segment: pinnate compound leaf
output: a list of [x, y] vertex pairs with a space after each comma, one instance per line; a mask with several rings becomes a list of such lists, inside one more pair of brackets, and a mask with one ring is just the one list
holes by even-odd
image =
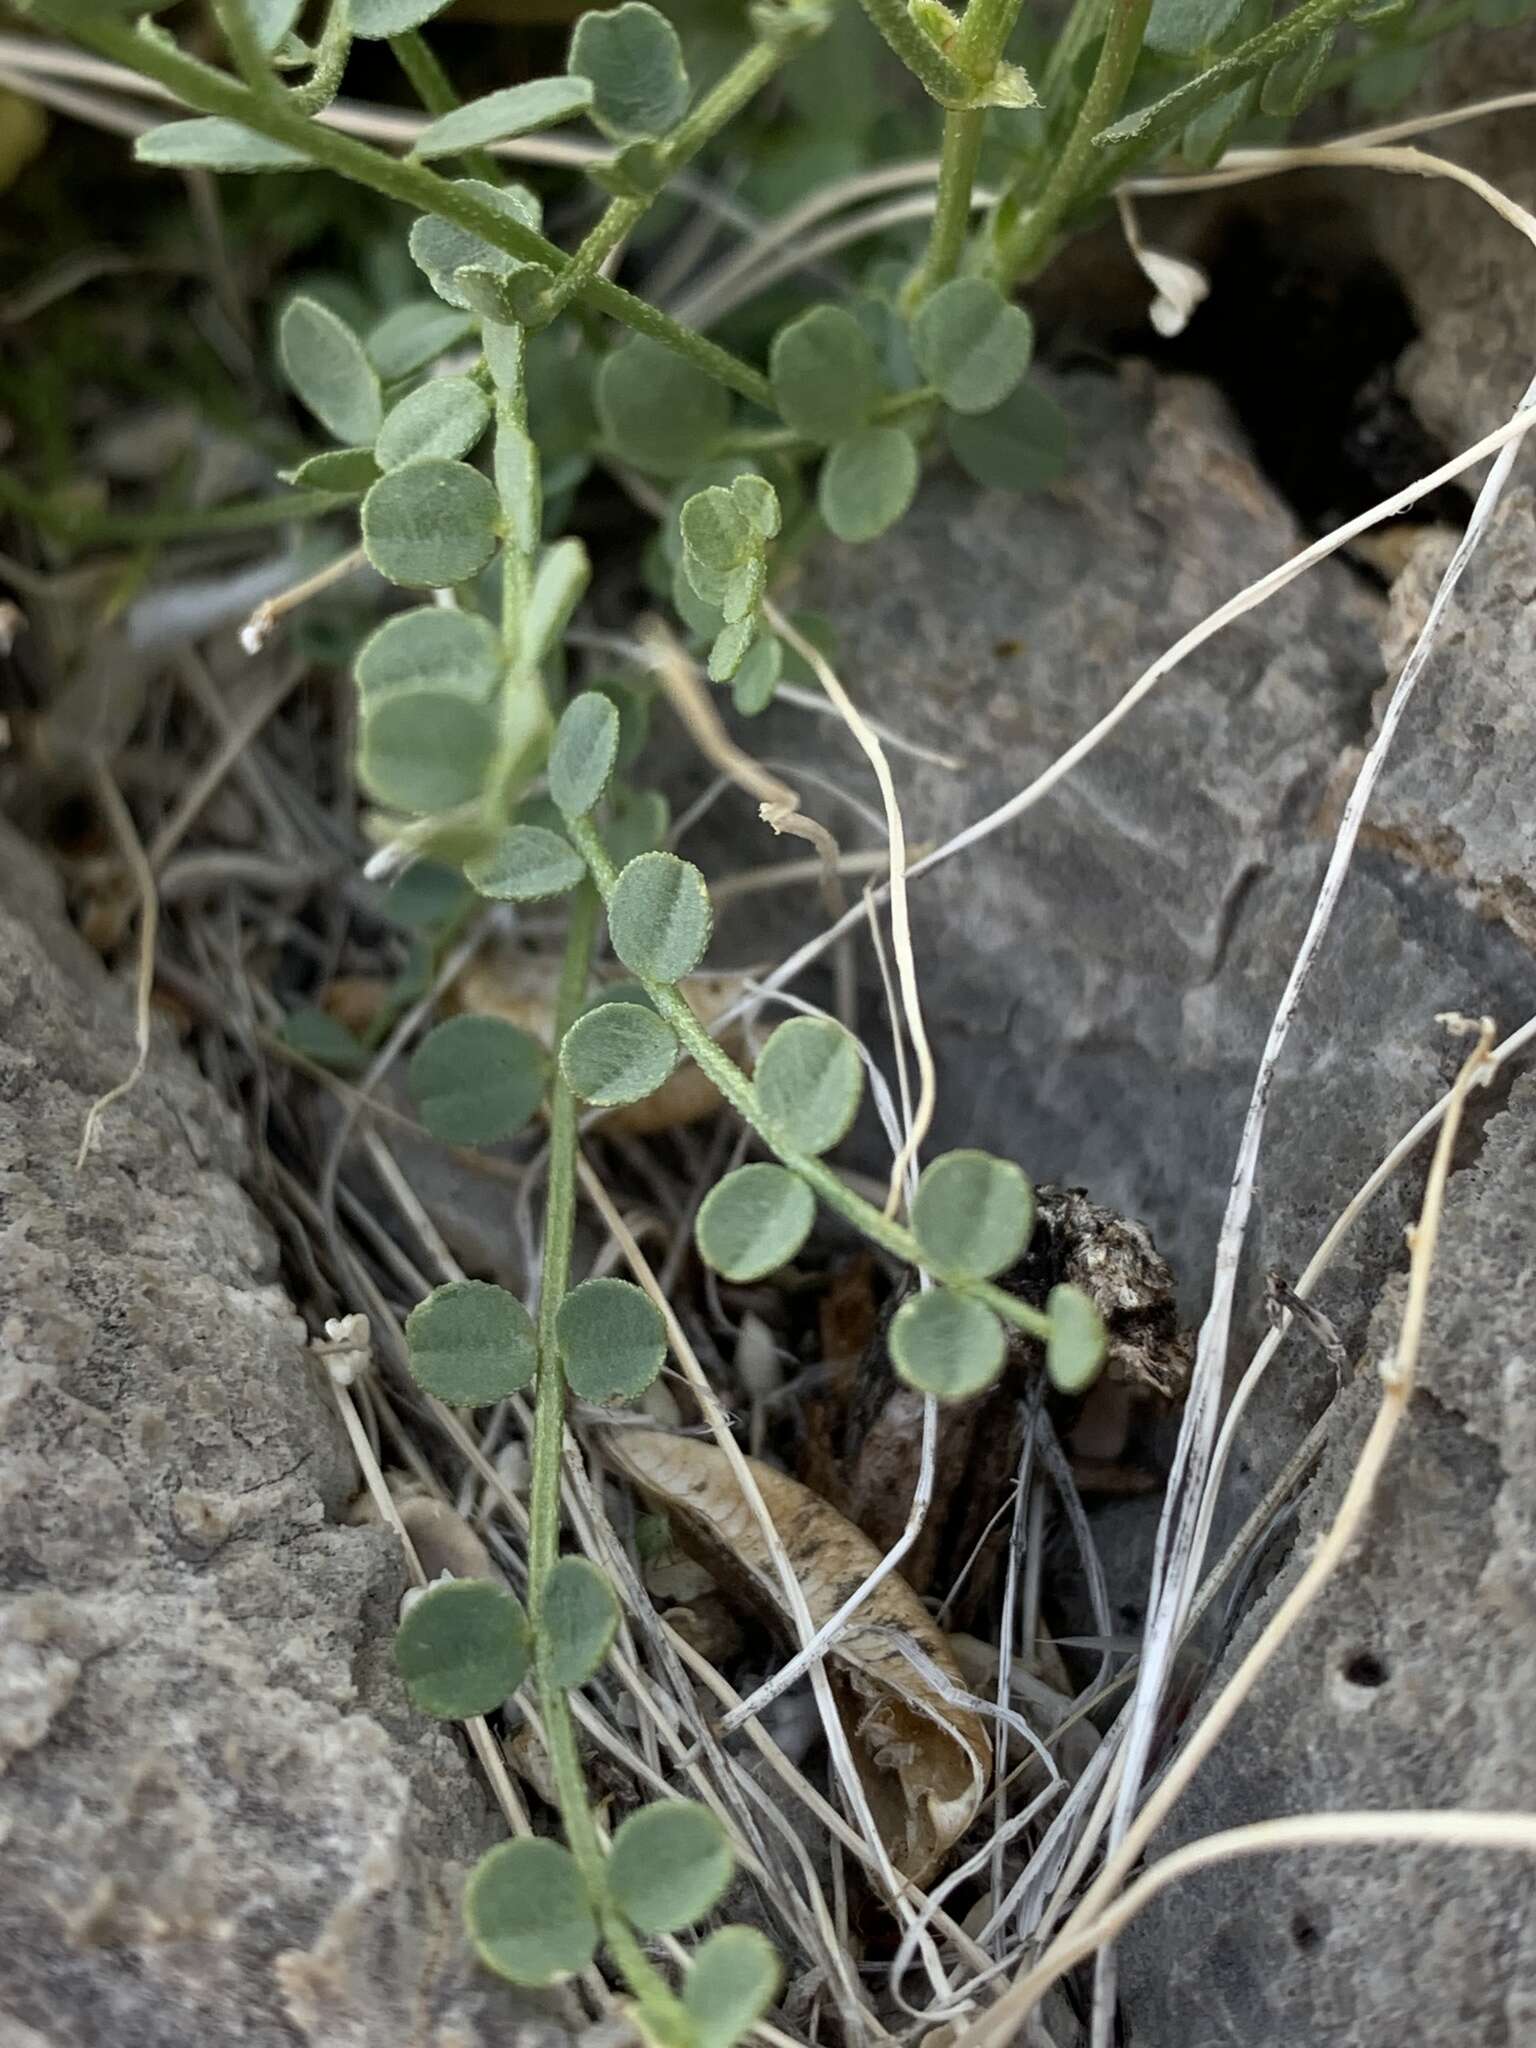
[[778, 1957], [766, 1936], [756, 1929], [733, 1924], [707, 1937], [694, 1954], [682, 1991], [683, 2004], [693, 2024], [695, 2048], [733, 2048], [769, 2008], [777, 1992], [782, 1973]]
[[297, 488], [339, 492], [351, 496], [361, 496], [379, 476], [380, 470], [372, 449], [349, 448], [322, 452], [307, 458], [291, 470], [280, 472], [284, 480]]
[[365, 704], [371, 708], [391, 695], [441, 691], [484, 704], [494, 693], [501, 674], [501, 649], [495, 630], [482, 615], [428, 604], [400, 613], [385, 621], [364, 643], [356, 658], [354, 675]]
[[941, 1399], [958, 1399], [980, 1392], [998, 1377], [1006, 1352], [1006, 1335], [998, 1316], [986, 1305], [942, 1286], [907, 1299], [892, 1320], [889, 1336], [890, 1355], [899, 1376], [909, 1384]]
[[466, 582], [483, 568], [495, 549], [499, 506], [494, 486], [479, 471], [460, 461], [425, 459], [406, 462], [383, 475], [364, 498], [361, 515], [363, 544], [372, 567], [389, 580], [405, 588], [443, 588]]
[[517, 823], [506, 828], [489, 852], [466, 863], [465, 874], [479, 894], [500, 901], [527, 902], [544, 900], [568, 892], [584, 878], [586, 868], [579, 854], [561, 834], [540, 826]]
[[584, 1558], [569, 1556], [557, 1559], [546, 1578], [538, 1609], [538, 1630], [551, 1681], [564, 1690], [581, 1686], [594, 1675], [611, 1647], [619, 1622], [619, 1605], [606, 1575]]
[[948, 415], [945, 430], [952, 454], [970, 477], [984, 486], [1021, 492], [1041, 488], [1059, 476], [1066, 467], [1072, 438], [1069, 420], [1058, 404], [1029, 382], [1020, 384], [1001, 406], [984, 415]]
[[984, 413], [1001, 404], [1022, 380], [1032, 356], [1033, 326], [1024, 308], [1006, 301], [995, 285], [978, 277], [961, 277], [942, 285], [924, 301], [912, 323], [911, 339], [914, 356], [926, 380], [934, 384], [950, 409], [963, 414]]
[[844, 1138], [857, 1112], [863, 1085], [863, 1067], [855, 1042], [843, 1027], [830, 1019], [794, 1017], [777, 1026], [757, 1059], [754, 1081], [769, 1130], [791, 1148], [815, 1155], [829, 1150]]
[[732, 1875], [733, 1857], [724, 1829], [708, 1808], [694, 1801], [662, 1800], [643, 1807], [628, 1817], [615, 1832], [606, 1872], [609, 1896], [620, 1912], [642, 1933], [656, 1934], [674, 1931], [701, 1919], [722, 1896]]
[[839, 538], [850, 543], [875, 539], [904, 515], [915, 493], [919, 468], [915, 446], [909, 436], [896, 427], [871, 425], [834, 444], [822, 465], [818, 481], [818, 507], [827, 526]]
[[135, 138], [133, 155], [140, 162], [159, 167], [189, 168], [231, 173], [247, 173], [310, 168], [310, 161], [303, 153], [219, 116], [176, 120], [153, 128]]
[[810, 1187], [793, 1172], [774, 1163], [755, 1163], [733, 1170], [712, 1189], [700, 1208], [696, 1228], [697, 1243], [704, 1261], [729, 1281], [743, 1283], [763, 1278], [791, 1260], [808, 1238], [815, 1218], [815, 1201]]
[[366, 792], [378, 803], [413, 814], [428, 815], [474, 801], [479, 796], [496, 748], [496, 728], [486, 708], [459, 695], [436, 691], [400, 691], [365, 709], [358, 763], [359, 778]]
[[522, 1606], [505, 1586], [487, 1579], [458, 1579], [426, 1589], [411, 1605], [396, 1634], [395, 1658], [410, 1699], [421, 1710], [440, 1719], [461, 1719], [498, 1710], [526, 1679], [530, 1663], [530, 1632]]
[[548, 774], [550, 795], [564, 816], [570, 819], [583, 818], [596, 807], [614, 771], [619, 743], [619, 716], [611, 700], [597, 691], [587, 691], [572, 700], [561, 717], [550, 752]]
[[420, 160], [476, 149], [495, 141], [534, 132], [568, 119], [589, 109], [594, 95], [590, 82], [582, 78], [553, 76], [502, 89], [457, 108], [437, 119], [416, 139], [410, 154]]
[[705, 881], [698, 868], [667, 852], [650, 852], [631, 860], [617, 878], [608, 907], [609, 931], [615, 954], [630, 971], [648, 981], [671, 983], [695, 970], [707, 949], [712, 927], [712, 911]]
[[478, 383], [467, 375], [434, 378], [400, 400], [389, 412], [374, 444], [378, 463], [385, 471], [422, 458], [452, 459], [464, 455], [479, 440], [490, 420], [491, 405]]
[[1100, 1313], [1085, 1292], [1067, 1282], [1051, 1289], [1046, 1305], [1051, 1325], [1046, 1347], [1047, 1372], [1053, 1384], [1063, 1392], [1079, 1393], [1095, 1380], [1105, 1358], [1106, 1336]]
[[571, 614], [590, 580], [591, 567], [585, 546], [578, 538], [564, 537], [544, 552], [538, 564], [522, 624], [524, 665], [537, 667], [557, 645]]
[[382, 378], [390, 382], [413, 374], [469, 335], [474, 324], [467, 314], [434, 298], [406, 302], [382, 318], [364, 340], [367, 353]]
[[527, 1837], [497, 1845], [477, 1863], [466, 1885], [464, 1907], [469, 1936], [480, 1958], [493, 1972], [518, 1985], [537, 1989], [554, 1985], [586, 1968], [596, 1952], [599, 1929], [575, 1859], [560, 1845], [545, 1838]]
[[338, 441], [355, 446], [373, 443], [383, 415], [379, 379], [358, 338], [338, 315], [312, 298], [298, 296], [286, 306], [279, 327], [279, 351], [286, 376], [302, 402]]
[[581, 1398], [595, 1403], [636, 1399], [656, 1378], [666, 1355], [666, 1327], [660, 1314], [647, 1295], [632, 1283], [606, 1276], [584, 1281], [564, 1297], [556, 1316], [556, 1337], [570, 1387]]
[[642, 0], [630, 0], [613, 10], [583, 12], [573, 35], [567, 67], [570, 74], [588, 81], [592, 90], [592, 120], [606, 136], [617, 142], [657, 139], [674, 127], [687, 110], [690, 86], [678, 33], [663, 15]]
[[534, 1326], [524, 1304], [502, 1287], [475, 1280], [459, 1280], [440, 1286], [418, 1303], [406, 1320], [405, 1333], [411, 1373], [423, 1390], [449, 1405], [472, 1408], [501, 1401], [529, 1386], [536, 1374], [537, 1350]]
[[683, 504], [679, 517], [686, 562], [695, 564], [707, 582], [698, 593], [708, 601], [719, 602], [722, 588], [711, 579], [723, 579], [752, 556], [761, 546], [761, 538], [730, 488], [711, 486], [690, 496]]
[[[623, 459], [661, 476], [685, 476], [706, 460], [730, 424], [731, 402], [725, 388], [657, 341], [642, 335], [607, 354], [599, 370], [595, 390], [597, 412], [604, 435]], [[582, 17], [585, 22], [603, 18], [594, 14]]]
[[1034, 1224], [1034, 1197], [1030, 1181], [1015, 1164], [975, 1149], [953, 1151], [933, 1161], [921, 1175], [912, 1207], [912, 1226], [925, 1261], [938, 1273], [956, 1279], [987, 1279], [1018, 1260], [1027, 1245]]
[[[471, 230], [436, 215], [424, 215], [415, 222], [408, 237], [411, 256], [443, 302], [461, 311], [470, 311], [469, 302], [455, 281], [455, 273], [462, 268], [479, 268], [507, 278], [529, 260], [500, 248]], [[523, 228], [538, 230], [541, 216], [537, 199], [524, 187], [515, 185], [499, 188], [478, 179], [455, 180], [455, 190], [467, 193]]]
[[433, 1135], [455, 1145], [493, 1144], [513, 1135], [530, 1121], [542, 1100], [548, 1058], [536, 1038], [498, 1017], [464, 1014], [435, 1027], [416, 1050], [408, 1068], [408, 1085], [422, 1122]]
[[865, 425], [881, 393], [881, 377], [873, 345], [854, 316], [836, 305], [814, 306], [777, 332], [770, 349], [770, 377], [778, 410], [795, 431], [819, 442], [838, 442]]
[[1146, 47], [1160, 55], [1179, 58], [1195, 57], [1218, 41], [1237, 19], [1242, 10], [1243, 0], [1153, 0], [1144, 38]]
[[383, 39], [418, 28], [442, 11], [448, 0], [350, 0], [350, 26], [354, 35], [363, 39]]
[[561, 1070], [575, 1095], [598, 1107], [614, 1107], [639, 1101], [664, 1085], [677, 1063], [680, 1048], [669, 1026], [651, 1009], [638, 1004], [611, 1001], [585, 1013], [567, 1030], [559, 1052]]

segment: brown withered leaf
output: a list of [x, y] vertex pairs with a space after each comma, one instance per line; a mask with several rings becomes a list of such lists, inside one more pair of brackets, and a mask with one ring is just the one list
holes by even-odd
[[[472, 1013], [500, 1016], [549, 1045], [560, 962], [552, 955], [533, 955], [508, 947], [485, 949], [465, 970], [449, 995], [449, 1007]], [[682, 1060], [660, 1089], [640, 1101], [609, 1112], [601, 1127], [635, 1136], [649, 1135], [708, 1118], [723, 1106], [716, 1087], [691, 1060]], [[706, 1030], [745, 992], [744, 976], [696, 974], [679, 983], [679, 991]], [[722, 1045], [741, 1063], [745, 1051], [739, 1031], [729, 1030], [722, 1035]]]
[[[877, 1589], [828, 1655], [828, 1672], [870, 1807], [894, 1867], [917, 1883], [926, 1882], [974, 1820], [991, 1779], [991, 1746], [981, 1718], [950, 1703], [921, 1675], [892, 1638], [907, 1636], [956, 1689], [965, 1690], [964, 1677], [944, 1638], [904, 1580], [893, 1574]], [[719, 1447], [697, 1439], [625, 1428], [605, 1438], [606, 1455], [648, 1501], [668, 1515], [676, 1540], [703, 1562], [717, 1581], [793, 1642], [794, 1632], [764, 1537]], [[766, 1506], [795, 1570], [814, 1623], [825, 1622], [875, 1567], [881, 1554], [858, 1529], [810, 1490], [771, 1467], [749, 1460]]]

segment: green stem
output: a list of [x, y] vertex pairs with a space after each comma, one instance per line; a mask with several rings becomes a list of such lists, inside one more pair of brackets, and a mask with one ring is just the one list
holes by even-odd
[[282, 91], [242, 0], [212, 0], [213, 11], [219, 30], [238, 71], [252, 90], [263, 96], [270, 96]]
[[79, 544], [133, 544], [257, 530], [293, 521], [312, 519], [349, 505], [353, 500], [341, 493], [292, 491], [286, 495], [213, 507], [128, 514], [100, 513], [58, 505], [32, 492], [0, 467], [0, 504], [60, 539]]
[[[316, 165], [379, 192], [415, 210], [447, 219], [521, 260], [542, 263], [559, 275], [571, 260], [556, 245], [464, 187], [312, 121], [283, 102], [267, 100], [227, 74], [187, 56], [157, 33], [144, 36], [101, 15], [84, 18], [61, 0], [34, 0], [34, 13], [53, 28], [102, 55], [166, 86], [182, 103], [200, 112], [224, 116], [302, 151]], [[772, 391], [763, 373], [600, 276], [588, 284], [584, 298], [598, 310], [670, 348], [711, 378], [772, 411]]]
[[333, 0], [321, 36], [315, 48], [314, 62], [305, 83], [290, 93], [291, 104], [307, 113], [313, 114], [330, 105], [340, 88], [352, 46], [349, 0]]
[[[565, 1690], [553, 1680], [548, 1667], [549, 1638], [538, 1622], [544, 1589], [559, 1551], [560, 1487], [564, 1438], [565, 1380], [556, 1335], [557, 1314], [568, 1289], [576, 1196], [577, 1105], [556, 1063], [550, 1098], [549, 1160], [538, 1328], [538, 1362], [529, 1504], [529, 1607], [534, 1622], [535, 1672], [550, 1772], [567, 1844], [599, 1912], [605, 1940], [639, 2004], [663, 2038], [683, 2043], [691, 2034], [686, 2015], [621, 1915], [602, 1908], [605, 1889], [604, 1855], [588, 1798], [573, 1718]], [[597, 923], [598, 895], [586, 882], [573, 895], [555, 1011], [555, 1043], [558, 1047], [585, 995]]]
[[1095, 139], [1119, 111], [1143, 41], [1151, 0], [1110, 0], [1109, 17], [1095, 72], [1064, 147], [1039, 198], [998, 242], [993, 263], [1000, 282], [1006, 286], [1026, 279], [1039, 270], [1054, 243], [1059, 226], [1092, 172], [1096, 182], [1099, 165]]
[[1055, 106], [1083, 51], [1087, 49], [1100, 30], [1105, 10], [1105, 0], [1074, 0], [1068, 15], [1050, 51], [1038, 83], [1041, 99], [1048, 109]]
[[910, 15], [904, 0], [861, 0], [865, 13], [897, 57], [916, 76], [932, 97], [942, 104], [961, 103], [971, 95], [971, 81], [964, 71], [936, 48]]
[[[437, 117], [453, 111], [460, 105], [459, 97], [435, 53], [418, 30], [403, 32], [388, 39], [391, 52], [426, 111]], [[494, 158], [483, 148], [463, 153], [462, 162], [473, 175], [493, 184], [500, 183], [500, 173]]]
[[[788, 428], [741, 428], [723, 437], [716, 447], [716, 453], [726, 455], [790, 454], [795, 455], [815, 454], [824, 444]], [[906, 391], [889, 394], [873, 406], [869, 417], [873, 422], [890, 423], [921, 412], [938, 401], [939, 393], [933, 385], [922, 385]]]
[[577, 248], [564, 272], [540, 297], [538, 318], [543, 322], [552, 319], [573, 299], [585, 291], [609, 256], [653, 203], [649, 197], [624, 197], [611, 200], [596, 223]]
[[1297, 51], [1317, 35], [1340, 24], [1358, 5], [1360, 0], [1305, 0], [1292, 12], [1170, 94], [1094, 138], [1097, 161], [1087, 188], [1093, 195], [1108, 190], [1134, 166], [1145, 163], [1165, 143], [1174, 139], [1201, 110]]
[[1002, 57], [1021, 10], [1022, 0], [969, 0], [955, 41], [953, 54], [958, 65], [980, 84], [988, 80]]
[[[649, 997], [698, 1067], [784, 1166], [805, 1181], [827, 1207], [834, 1209], [872, 1241], [906, 1264], [932, 1271], [911, 1232], [851, 1190], [823, 1160], [781, 1143], [768, 1127], [753, 1084], [717, 1042], [703, 1028], [674, 986], [639, 978]], [[1050, 1318], [991, 1283], [957, 1280], [936, 1272], [934, 1277], [977, 1299], [1033, 1337], [1044, 1340], [1050, 1333]], [[568, 822], [569, 831], [605, 902], [610, 897], [618, 875], [589, 819]]]
[[955, 276], [968, 237], [974, 182], [984, 130], [984, 112], [968, 109], [945, 112], [937, 194], [937, 205], [923, 259], [903, 295], [906, 311], [914, 311], [935, 289]]

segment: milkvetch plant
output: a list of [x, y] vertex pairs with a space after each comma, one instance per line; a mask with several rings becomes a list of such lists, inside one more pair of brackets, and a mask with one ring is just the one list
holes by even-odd
[[[941, 149], [936, 208], [920, 249], [847, 303], [793, 303], [753, 360], [627, 290], [608, 273], [672, 182], [829, 31], [845, 36], [853, 0], [756, 0], [741, 10], [705, 78], [667, 15], [641, 0], [579, 16], [561, 75], [504, 85], [462, 105], [421, 31], [444, 0], [211, 0], [225, 61], [208, 62], [129, 0], [24, 0], [36, 20], [133, 69], [188, 111], [138, 138], [141, 164], [232, 174], [328, 172], [404, 207], [413, 291], [365, 325], [305, 292], [281, 308], [276, 354], [317, 442], [286, 474], [292, 517], [351, 520], [370, 565], [404, 597], [355, 652], [359, 781], [386, 866], [450, 878], [436, 917], [460, 921], [475, 900], [567, 906], [552, 1050], [501, 1018], [465, 1015], [435, 1025], [413, 1051], [407, 1079], [422, 1125], [452, 1145], [494, 1144], [547, 1117], [548, 1179], [537, 1319], [506, 1289], [470, 1279], [435, 1289], [408, 1317], [409, 1364], [424, 1393], [471, 1410], [535, 1389], [527, 1602], [490, 1580], [448, 1581], [416, 1595], [400, 1625], [396, 1660], [416, 1706], [449, 1720], [489, 1713], [532, 1686], [566, 1840], [514, 1840], [484, 1857], [466, 1887], [467, 1927], [487, 1966], [527, 1986], [559, 1983], [607, 1952], [648, 2038], [669, 2048], [732, 2048], [775, 1997], [779, 1966], [760, 1934], [734, 1926], [708, 1934], [674, 1984], [645, 1943], [707, 1919], [731, 1880], [730, 1844], [707, 1808], [677, 1799], [641, 1807], [604, 1842], [586, 1793], [569, 1697], [601, 1668], [620, 1622], [618, 1595], [592, 1563], [559, 1553], [560, 1469], [566, 1402], [633, 1402], [663, 1368], [667, 1328], [649, 1297], [617, 1277], [570, 1283], [578, 1113], [642, 1102], [691, 1058], [756, 1136], [765, 1154], [725, 1175], [699, 1206], [699, 1256], [727, 1281], [756, 1282], [796, 1258], [825, 1208], [929, 1281], [891, 1319], [894, 1370], [924, 1394], [962, 1399], [997, 1378], [1012, 1330], [1040, 1345], [1053, 1384], [1079, 1392], [1098, 1372], [1105, 1341], [1093, 1303], [1069, 1285], [1034, 1307], [999, 1283], [1031, 1242], [1034, 1194], [1017, 1164], [961, 1149], [926, 1166], [905, 1219], [873, 1206], [827, 1163], [862, 1101], [860, 1049], [837, 1023], [797, 1016], [771, 1033], [750, 1074], [701, 1026], [678, 986], [706, 960], [713, 920], [707, 878], [664, 848], [666, 803], [628, 779], [643, 737], [643, 699], [622, 684], [564, 697], [564, 636], [592, 574], [584, 544], [559, 530], [573, 491], [593, 463], [636, 474], [667, 511], [645, 556], [650, 586], [744, 716], [764, 710], [792, 665], [770, 597], [818, 535], [865, 543], [902, 518], [934, 449], [986, 486], [1033, 489], [1066, 462], [1069, 422], [1030, 375], [1034, 329], [1016, 295], [1132, 169], [1214, 163], [1247, 123], [1287, 119], [1324, 88], [1351, 79], [1371, 105], [1406, 87], [1436, 27], [1406, 0], [1302, 0], [1276, 19], [1272, 0], [1075, 0], [1048, 45], [1017, 0], [862, 0], [862, 12], [933, 105]], [[547, 237], [537, 192], [501, 176], [496, 145], [576, 120], [602, 138], [584, 174], [603, 196], [594, 224], [572, 250]], [[387, 44], [431, 117], [401, 157], [322, 124], [357, 41]], [[367, 1051], [314, 1011], [288, 1020], [293, 1045], [353, 1072]], [[632, 985], [588, 998], [599, 918]], [[1529, 0], [1474, 0], [1489, 24], [1520, 18]], [[271, 519], [260, 505], [226, 510], [225, 526]], [[983, 163], [996, 201], [975, 204]]]

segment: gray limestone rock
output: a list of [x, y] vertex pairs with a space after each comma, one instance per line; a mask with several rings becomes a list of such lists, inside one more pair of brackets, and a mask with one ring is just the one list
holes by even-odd
[[171, 1047], [159, 1046], [143, 1084], [108, 1116], [100, 1148], [79, 1172], [74, 1161], [87, 1104], [132, 1061], [127, 1001], [64, 923], [51, 877], [19, 840], [5, 834], [0, 905], [0, 2032], [5, 2048], [302, 2048], [461, 2048], [563, 2039], [551, 2014], [478, 1970], [458, 1930], [462, 1871], [497, 1830], [454, 1734], [407, 1711], [387, 1656], [402, 1575], [383, 1533], [336, 1524], [356, 1481], [343, 1432], [305, 1356], [303, 1327], [273, 1280], [272, 1244], [234, 1178], [241, 1156], [235, 1124]]

